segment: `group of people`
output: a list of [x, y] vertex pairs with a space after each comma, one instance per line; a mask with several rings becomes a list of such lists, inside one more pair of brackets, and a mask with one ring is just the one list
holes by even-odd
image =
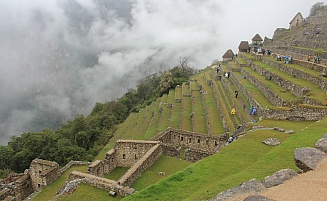
[[[321, 60], [320, 56], [314, 56], [314, 63], [318, 63], [319, 64]], [[310, 63], [311, 58], [311, 54], [308, 54], [307, 59]]]
[[[286, 55], [284, 57], [284, 63], [287, 64], [292, 64], [293, 60], [293, 58], [290, 54], [290, 56]], [[278, 61], [282, 61], [282, 56], [278, 54], [276, 56], [276, 60]]]
[[253, 49], [255, 53], [262, 53], [264, 55], [271, 55], [272, 53], [273, 52], [269, 49], [267, 50], [263, 48], [255, 46]]
[[[250, 115], [255, 116], [257, 112], [257, 109], [253, 106], [251, 106], [250, 111]], [[235, 108], [232, 108], [231, 113], [233, 115], [237, 114], [236, 113], [236, 112]], [[244, 103], [243, 110], [247, 107], [246, 106]]]

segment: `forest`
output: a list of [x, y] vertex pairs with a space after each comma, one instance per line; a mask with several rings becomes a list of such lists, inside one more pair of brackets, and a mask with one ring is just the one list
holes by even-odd
[[0, 146], [0, 178], [6, 177], [11, 173], [20, 173], [29, 167], [31, 161], [36, 158], [58, 162], [62, 167], [72, 160], [91, 161], [107, 143], [113, 135], [118, 124], [122, 123], [132, 112], [137, 112], [164, 94], [169, 92], [169, 89], [174, 88], [179, 85], [188, 80], [188, 78], [196, 73], [196, 70], [188, 65], [187, 58], [180, 58], [179, 65], [169, 70], [148, 76], [138, 81], [137, 89], [130, 89], [120, 98], [114, 101], [102, 103], [97, 102], [88, 116], [81, 115], [77, 115], [74, 120], [70, 120], [65, 123], [56, 131], [52, 131], [49, 129], [45, 129], [41, 132], [29, 132], [23, 133], [19, 136], [12, 136], [7, 146]]

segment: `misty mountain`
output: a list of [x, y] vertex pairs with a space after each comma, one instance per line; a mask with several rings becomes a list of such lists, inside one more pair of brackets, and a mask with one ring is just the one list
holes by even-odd
[[[134, 88], [140, 78], [172, 67], [178, 64], [178, 57], [189, 57], [192, 66], [202, 68], [207, 63], [214, 59], [214, 51], [217, 47], [216, 28], [211, 20], [218, 6], [214, 1], [189, 1], [185, 0], [180, 2], [169, 1], [99, 0], [58, 0], [23, 2], [16, 0], [5, 0], [0, 2], [0, 132], [1, 144], [5, 144], [11, 135], [19, 135], [23, 132], [40, 131], [46, 128], [57, 129], [63, 122], [74, 118], [76, 114], [89, 114], [95, 103], [113, 100], [124, 94], [128, 88]], [[198, 13], [196, 18], [193, 13]]]

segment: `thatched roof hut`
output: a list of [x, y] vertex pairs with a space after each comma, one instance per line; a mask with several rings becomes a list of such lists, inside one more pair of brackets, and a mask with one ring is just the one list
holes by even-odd
[[248, 41], [241, 41], [238, 47], [240, 53], [241, 52], [247, 52], [249, 49], [249, 45]]
[[233, 60], [234, 54], [232, 50], [230, 49], [229, 50], [228, 49], [222, 57], [224, 62], [225, 61], [232, 61]]
[[252, 39], [252, 44], [257, 45], [257, 44], [261, 44], [263, 40], [259, 34], [256, 34]]

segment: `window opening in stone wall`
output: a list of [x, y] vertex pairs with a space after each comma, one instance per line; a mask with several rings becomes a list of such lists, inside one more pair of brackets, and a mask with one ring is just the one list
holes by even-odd
[[209, 141], [207, 139], [206, 142], [207, 146], [209, 143]]
[[137, 159], [137, 155], [135, 153], [135, 159]]
[[39, 171], [39, 174], [41, 174], [41, 171]]
[[189, 143], [191, 143], [191, 138], [189, 138]]
[[215, 146], [219, 145], [218, 144], [216, 140], [215, 142]]
[[42, 187], [41, 186], [41, 184], [38, 184], [38, 188]]
[[123, 154], [123, 159], [125, 159], [125, 154]]
[[111, 161], [114, 162], [114, 158], [112, 158]]
[[200, 139], [198, 139], [198, 143], [200, 143]]
[[183, 141], [183, 137], [181, 137], [181, 141]]

